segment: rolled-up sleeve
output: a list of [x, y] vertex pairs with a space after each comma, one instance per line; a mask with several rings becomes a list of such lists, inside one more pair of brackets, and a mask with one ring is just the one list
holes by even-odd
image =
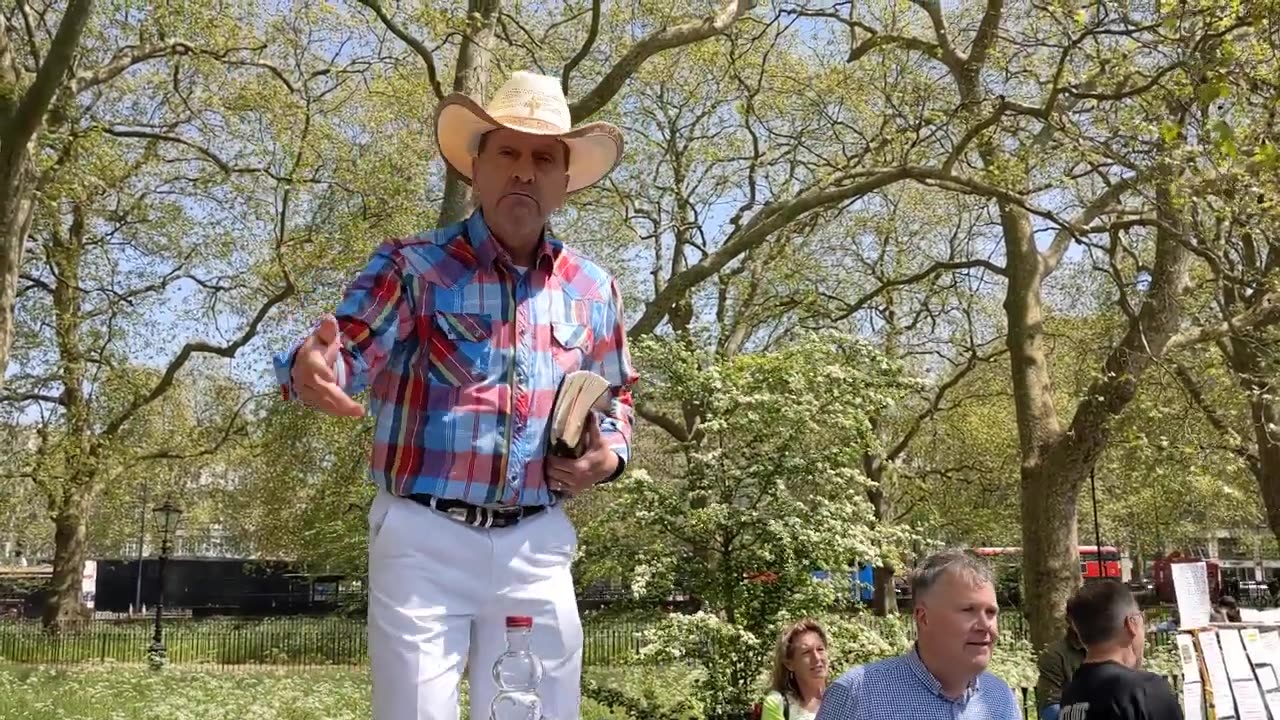
[[[400, 241], [388, 241], [377, 249], [367, 264], [347, 289], [334, 314], [338, 324], [341, 347], [334, 368], [336, 381], [348, 395], [354, 395], [365, 389], [382, 369], [397, 343], [406, 340], [413, 332], [412, 294], [400, 250]], [[298, 396], [292, 380], [292, 370], [297, 351], [305, 340], [305, 336], [273, 357], [273, 369], [283, 397], [288, 400], [296, 400]]]
[[617, 471], [604, 482], [615, 479], [622, 474], [630, 458], [630, 449], [634, 423], [634, 410], [632, 388], [639, 378], [632, 364], [628, 346], [622, 296], [616, 280], [610, 280], [610, 298], [605, 315], [606, 334], [595, 342], [592, 351], [596, 371], [610, 384], [610, 404], [609, 411], [598, 416], [603, 437], [620, 459]]

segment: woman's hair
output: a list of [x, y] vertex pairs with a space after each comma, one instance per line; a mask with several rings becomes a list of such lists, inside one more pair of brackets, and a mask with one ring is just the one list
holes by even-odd
[[792, 674], [786, 666], [785, 661], [792, 659], [795, 640], [805, 634], [811, 632], [818, 635], [825, 647], [828, 643], [828, 637], [822, 626], [815, 619], [805, 618], [785, 628], [779, 637], [776, 647], [770, 681], [770, 690], [775, 691], [785, 696], [789, 694], [795, 696], [799, 694], [799, 689]]

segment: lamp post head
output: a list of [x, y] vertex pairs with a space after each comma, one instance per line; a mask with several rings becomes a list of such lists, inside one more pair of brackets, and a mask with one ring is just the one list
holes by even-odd
[[164, 503], [154, 508], [153, 513], [156, 524], [160, 529], [164, 542], [173, 536], [182, 515], [182, 510], [170, 500], [166, 500]]

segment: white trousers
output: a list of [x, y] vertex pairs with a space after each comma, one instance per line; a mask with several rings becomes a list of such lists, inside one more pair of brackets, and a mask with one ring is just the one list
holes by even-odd
[[546, 720], [578, 720], [583, 635], [569, 566], [578, 543], [575, 530], [561, 507], [551, 508], [507, 528], [487, 529], [468, 526], [423, 506], [380, 490], [370, 509], [368, 639], [372, 671], [374, 720], [457, 720], [459, 716], [459, 679], [468, 667], [470, 720], [487, 720], [496, 688], [490, 669], [505, 648], [505, 616], [526, 615], [533, 617], [532, 648], [545, 668], [539, 691]]

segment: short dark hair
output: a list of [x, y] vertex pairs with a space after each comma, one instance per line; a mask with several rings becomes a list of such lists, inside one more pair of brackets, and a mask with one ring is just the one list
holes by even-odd
[[[480, 135], [476, 151], [477, 156], [483, 153], [487, 145], [488, 139], [494, 130], [490, 130]], [[568, 168], [570, 159], [570, 150], [568, 145], [563, 140], [558, 143], [562, 148], [566, 170]]]
[[1131, 591], [1122, 583], [1109, 579], [1086, 584], [1067, 602], [1067, 615], [1082, 643], [1089, 648], [1119, 638], [1123, 631], [1126, 618], [1138, 610], [1138, 605]]

